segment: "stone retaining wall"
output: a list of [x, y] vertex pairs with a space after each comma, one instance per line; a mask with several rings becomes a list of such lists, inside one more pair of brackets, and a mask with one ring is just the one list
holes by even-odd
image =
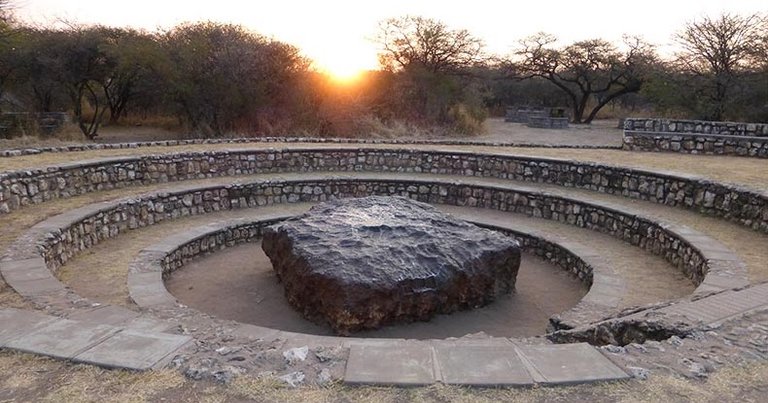
[[527, 126], [533, 128], [563, 129], [567, 129], [569, 126], [569, 118], [565, 117], [532, 116], [528, 118]]
[[[58, 218], [61, 223], [72, 220], [69, 224], [47, 223], [41, 228], [43, 240], [39, 248], [50, 270], [54, 272], [75, 254], [105, 239], [112, 238], [127, 230], [147, 226], [165, 220], [223, 210], [296, 202], [319, 202], [334, 198], [358, 197], [372, 195], [400, 195], [428, 203], [487, 208], [524, 214], [558, 221], [606, 233], [663, 257], [681, 270], [699, 286], [696, 292], [708, 292], [731, 288], [748, 284], [744, 263], [716, 241], [684, 227], [658, 223], [652, 219], [581, 201], [510, 187], [496, 187], [447, 182], [407, 180], [323, 179], [319, 180], [270, 181], [195, 189], [177, 193], [161, 193], [107, 205], [96, 205]], [[21, 259], [34, 257], [27, 253], [9, 258]], [[30, 239], [21, 241], [29, 249]]]
[[[162, 278], [167, 279], [169, 275], [192, 259], [242, 243], [254, 242], [262, 236], [262, 229], [288, 217], [261, 217], [257, 215], [250, 219], [238, 219], [212, 225], [194, 228], [183, 234], [173, 235], [144, 250], [132, 261], [129, 276], [129, 284], [135, 283], [136, 287], [129, 287], [131, 298], [141, 307], [156, 307], [160, 305], [175, 305], [175, 298], [161, 287], [151, 285], [161, 279], [155, 275], [149, 283], [139, 277], [152, 273], [162, 273]], [[617, 309], [625, 284], [613, 273], [612, 268], [585, 247], [566, 242], [551, 241], [538, 234], [529, 231], [481, 224], [481, 225], [514, 237], [519, 240], [524, 251], [538, 256], [572, 273], [591, 289], [576, 306], [550, 319], [550, 330], [569, 329], [601, 320]], [[577, 252], [584, 252], [584, 258]]]
[[756, 123], [715, 122], [682, 120], [654, 119], [626, 119], [624, 126], [623, 148], [627, 150], [640, 151], [664, 151], [697, 154], [726, 155], [733, 155], [763, 158], [768, 158], [768, 124]]
[[626, 118], [624, 126], [625, 130], [640, 132], [687, 133], [714, 135], [740, 136], [753, 137], [768, 137], [768, 123], [723, 122], [713, 121], [687, 120], [650, 118]]
[[210, 139], [165, 140], [146, 142], [118, 143], [94, 143], [59, 146], [20, 148], [0, 150], [0, 157], [12, 157], [45, 153], [75, 152], [82, 151], [114, 149], [131, 149], [151, 147], [164, 147], [209, 144], [252, 144], [275, 143], [306, 143], [329, 144], [349, 144], [372, 145], [382, 144], [405, 145], [449, 145], [507, 147], [593, 149], [619, 149], [621, 146], [605, 145], [577, 144], [550, 144], [515, 142], [503, 142], [455, 140], [386, 139], [327, 138], [305, 137], [255, 137], [254, 138]]
[[696, 210], [704, 214], [723, 217], [759, 231], [768, 232], [768, 194], [681, 174], [670, 174], [592, 163], [579, 162], [550, 158], [483, 154], [464, 152], [377, 149], [269, 149], [205, 152], [102, 159], [98, 161], [68, 164], [53, 168], [0, 174], [0, 214], [52, 199], [73, 196], [90, 192], [131, 186], [216, 177], [264, 173], [317, 172], [401, 172], [497, 178], [533, 182], [541, 182], [596, 191]]

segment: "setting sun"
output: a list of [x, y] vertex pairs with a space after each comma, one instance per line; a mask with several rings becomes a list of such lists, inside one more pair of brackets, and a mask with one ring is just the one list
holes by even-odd
[[330, 65], [321, 69], [321, 71], [325, 73], [336, 82], [342, 84], [354, 83], [360, 78], [366, 69], [357, 65], [352, 63], [348, 64], [340, 63], [337, 65]]
[[357, 41], [348, 43], [338, 48], [325, 48], [320, 52], [308, 52], [307, 56], [315, 62], [315, 68], [331, 77], [335, 82], [343, 84], [356, 82], [365, 71], [374, 70], [379, 68], [375, 48], [364, 41]]

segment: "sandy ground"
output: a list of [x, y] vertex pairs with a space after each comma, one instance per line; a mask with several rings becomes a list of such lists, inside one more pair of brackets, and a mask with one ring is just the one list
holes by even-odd
[[[195, 260], [173, 274], [166, 284], [170, 292], [186, 305], [221, 318], [294, 332], [328, 335], [334, 334], [327, 325], [318, 325], [307, 321], [286, 302], [281, 284], [277, 280], [269, 260], [262, 250], [260, 243], [242, 245]], [[576, 304], [588, 290], [580, 282], [561, 269], [524, 253], [517, 281], [517, 292], [508, 296], [503, 296], [489, 306], [448, 315], [441, 315], [428, 322], [420, 322], [387, 327], [379, 330], [357, 333], [357, 337], [384, 337], [418, 339], [458, 337], [473, 333], [484, 332], [490, 335], [524, 337], [544, 334], [549, 316], [564, 311]]]
[[485, 123], [486, 133], [477, 136], [467, 137], [460, 137], [459, 139], [470, 141], [480, 141], [523, 144], [561, 145], [622, 146], [622, 130], [618, 128], [618, 122], [614, 120], [597, 120], [590, 124], [570, 125], [569, 129], [552, 129], [532, 128], [520, 123], [505, 122], [503, 118], [488, 118]]

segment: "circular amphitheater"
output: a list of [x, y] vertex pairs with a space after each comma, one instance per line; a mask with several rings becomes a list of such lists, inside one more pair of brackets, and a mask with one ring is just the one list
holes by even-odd
[[[264, 139], [225, 141], [183, 141], [8, 151], [0, 160], [0, 219], [2, 223], [0, 317], [0, 348], [32, 353], [108, 367], [141, 370], [173, 366], [195, 379], [269, 370], [290, 384], [337, 379], [349, 384], [424, 385], [435, 383], [494, 386], [551, 385], [627, 379], [657, 365], [687, 374], [713, 370], [748, 354], [766, 357], [765, 332], [726, 339], [724, 330], [752, 322], [768, 305], [768, 247], [768, 163], [758, 158], [625, 151], [613, 148], [515, 147], [511, 145], [458, 142]], [[263, 228], [302, 213], [319, 201], [372, 195], [398, 195], [429, 203], [457, 217], [518, 239], [524, 253], [517, 293], [486, 308], [437, 318], [431, 322], [400, 325], [351, 337], [335, 337], [325, 327], [303, 321], [281, 301], [280, 290], [258, 246]], [[702, 353], [721, 343], [725, 351], [715, 360]]]

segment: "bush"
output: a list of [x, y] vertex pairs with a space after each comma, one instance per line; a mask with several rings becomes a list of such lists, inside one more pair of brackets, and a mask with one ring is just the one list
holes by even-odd
[[488, 113], [486, 109], [479, 107], [470, 107], [462, 103], [459, 103], [449, 107], [448, 114], [451, 126], [456, 133], [467, 135], [477, 135], [485, 132], [484, 121], [488, 118]]

